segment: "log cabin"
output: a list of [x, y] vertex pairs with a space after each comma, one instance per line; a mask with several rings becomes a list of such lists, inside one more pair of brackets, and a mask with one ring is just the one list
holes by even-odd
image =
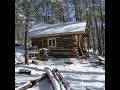
[[28, 33], [28, 36], [31, 41], [32, 46], [37, 46], [39, 48], [46, 48], [50, 50], [50, 55], [57, 58], [74, 58], [80, 56], [84, 56], [84, 51], [83, 53], [84, 47], [84, 43], [82, 42], [84, 42], [83, 38], [85, 37], [89, 37], [89, 32], [90, 32], [87, 22], [82, 22], [78, 21], [80, 22], [69, 22], [65, 23], [49, 24], [44, 24], [36, 25], [31, 28]]

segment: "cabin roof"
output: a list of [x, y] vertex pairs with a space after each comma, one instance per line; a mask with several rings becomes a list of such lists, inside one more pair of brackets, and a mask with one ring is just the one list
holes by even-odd
[[78, 21], [80, 22], [70, 22], [64, 23], [50, 24], [42, 24], [34, 26], [29, 30], [28, 34], [29, 38], [41, 37], [59, 35], [64, 35], [75, 34], [84, 33], [85, 32], [86, 22], [82, 22]]

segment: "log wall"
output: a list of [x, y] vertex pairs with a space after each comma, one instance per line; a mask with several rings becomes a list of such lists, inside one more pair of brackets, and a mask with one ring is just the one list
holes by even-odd
[[74, 47], [77, 47], [78, 46], [78, 42], [75, 38], [75, 35], [65, 35], [65, 36], [51, 37], [37, 38], [33, 38], [32, 41], [32, 45], [34, 46], [38, 46], [38, 48], [48, 48], [48, 46], [47, 39], [52, 38], [56, 38], [56, 47], [49, 47], [49, 48], [51, 51], [51, 55], [54, 57], [62, 58], [62, 57], [66, 58], [77, 57], [76, 54], [76, 50], [75, 52]]

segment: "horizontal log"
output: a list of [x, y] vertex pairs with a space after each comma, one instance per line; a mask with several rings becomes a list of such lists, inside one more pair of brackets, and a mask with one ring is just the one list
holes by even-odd
[[62, 36], [57, 37], [59, 38], [65, 38], [72, 37], [72, 35], [64, 35]]
[[51, 49], [50, 52], [72, 52], [74, 50], [72, 49]]
[[60, 39], [56, 39], [56, 41], [72, 41], [72, 38], [58, 38]]
[[52, 52], [49, 54], [58, 55], [72, 55], [74, 53], [70, 52]]
[[72, 44], [73, 40], [69, 39], [59, 39], [55, 41], [60, 42], [71, 42]]
[[68, 45], [69, 44], [73, 44], [75, 42], [69, 41], [56, 41], [56, 44], [60, 45], [58, 44], [64, 44]]
[[31, 70], [25, 69], [20, 69], [19, 72], [19, 74], [26, 74], [30, 75], [31, 74]]
[[66, 90], [70, 90], [70, 87], [68, 82], [63, 78], [58, 69], [55, 68], [51, 70], [54, 71], [58, 77], [61, 82], [62, 80], [62, 83], [64, 86]]

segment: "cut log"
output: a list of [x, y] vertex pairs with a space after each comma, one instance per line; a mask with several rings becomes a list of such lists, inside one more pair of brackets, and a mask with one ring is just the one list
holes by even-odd
[[59, 69], [57, 69], [55, 68], [51, 70], [57, 73], [56, 74], [58, 77], [61, 82], [62, 80], [62, 83], [64, 86], [66, 90], [70, 90], [69, 84], [62, 76], [58, 70]]
[[30, 75], [31, 74], [31, 70], [25, 69], [20, 69], [19, 72], [19, 74], [26, 74]]
[[32, 87], [32, 86], [36, 84], [40, 81], [48, 77], [49, 76], [45, 73], [43, 73], [42, 76], [41, 76], [34, 80], [32, 80], [28, 82], [23, 85], [22, 85], [18, 87], [14, 89], [16, 90], [25, 90]]
[[75, 61], [65, 61], [66, 64], [75, 64]]
[[53, 75], [51, 71], [48, 67], [45, 67], [44, 69], [47, 74], [49, 77], [52, 83], [55, 90], [60, 90], [60, 86], [58, 82]]
[[39, 65], [39, 61], [37, 60], [32, 60], [32, 63], [36, 65]]

